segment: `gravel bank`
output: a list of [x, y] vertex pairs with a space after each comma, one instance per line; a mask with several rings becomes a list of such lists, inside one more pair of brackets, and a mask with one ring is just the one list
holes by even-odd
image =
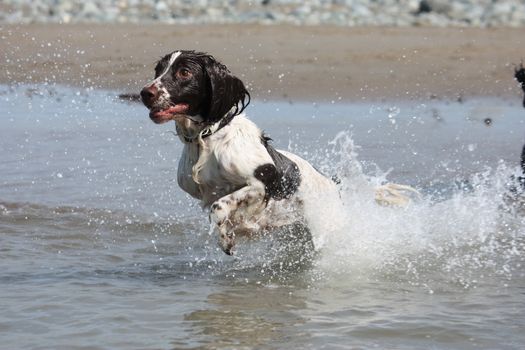
[[518, 27], [525, 26], [525, 0], [328, 0], [260, 0], [256, 1], [240, 0], [90, 0], [5, 0], [0, 3], [0, 23], [156, 23], [179, 24], [220, 24], [229, 23], [315, 25], [364, 26], [429, 26]]

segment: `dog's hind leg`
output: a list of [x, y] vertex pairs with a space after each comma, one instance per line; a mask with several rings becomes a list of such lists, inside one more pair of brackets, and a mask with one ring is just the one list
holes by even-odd
[[231, 255], [235, 242], [235, 234], [234, 230], [237, 225], [242, 224], [246, 227], [251, 222], [255, 227], [257, 215], [266, 208], [265, 191], [263, 184], [259, 185], [249, 185], [219, 199], [212, 204], [210, 208], [210, 219], [215, 225], [219, 234], [219, 245], [227, 255]]
[[420, 197], [420, 193], [415, 189], [410, 186], [390, 183], [384, 185], [376, 187], [375, 198], [376, 202], [381, 205], [388, 206], [403, 207], [407, 205], [410, 201], [413, 196]]

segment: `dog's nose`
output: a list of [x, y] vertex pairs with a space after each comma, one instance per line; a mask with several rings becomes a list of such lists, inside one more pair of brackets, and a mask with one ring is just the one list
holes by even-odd
[[151, 104], [155, 101], [158, 96], [158, 89], [153, 85], [152, 85], [148, 87], [145, 87], [142, 89], [140, 94], [143, 102], [147, 107], [151, 106]]

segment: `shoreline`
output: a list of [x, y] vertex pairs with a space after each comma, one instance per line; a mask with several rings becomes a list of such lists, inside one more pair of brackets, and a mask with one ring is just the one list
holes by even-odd
[[522, 91], [513, 79], [514, 67], [525, 58], [521, 48], [525, 42], [521, 29], [505, 28], [482, 29], [478, 28], [386, 27], [343, 27], [331, 26], [305, 27], [282, 25], [267, 26], [259, 25], [173, 25], [151, 24], [145, 25], [123, 24], [31, 24], [27, 25], [0, 25], [3, 34], [0, 46], [5, 69], [0, 71], [0, 84], [49, 82], [62, 85], [108, 89], [121, 93], [137, 93], [144, 84], [152, 78], [154, 64], [159, 57], [176, 49], [193, 49], [210, 52], [245, 83], [255, 99], [264, 100], [272, 99], [296, 101], [368, 101], [389, 99], [424, 100], [431, 98], [459, 100], [471, 97], [520, 97]]

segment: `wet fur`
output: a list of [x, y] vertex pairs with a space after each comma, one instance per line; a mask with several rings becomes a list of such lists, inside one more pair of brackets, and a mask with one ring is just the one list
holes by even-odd
[[[305, 198], [321, 198], [329, 193], [338, 198], [338, 191], [334, 182], [320, 173], [306, 161], [294, 154], [276, 149], [271, 145], [270, 140], [256, 125], [245, 116], [244, 111], [250, 101], [250, 96], [241, 80], [231, 74], [227, 68], [208, 54], [191, 51], [175, 51], [163, 57], [156, 65], [154, 80], [147, 84], [141, 92], [143, 102], [150, 111], [150, 116], [157, 124], [170, 119], [154, 117], [156, 112], [163, 112], [182, 105], [186, 106], [184, 115], [173, 115], [178, 135], [184, 145], [177, 173], [178, 184], [182, 189], [201, 202], [202, 206], [210, 211], [210, 219], [219, 238], [219, 244], [225, 253], [232, 254], [235, 243], [235, 235], [243, 233], [253, 234], [262, 230], [306, 221], [304, 215]], [[407, 188], [384, 186], [379, 189], [384, 192], [380, 201], [388, 205], [404, 204], [407, 200], [399, 193]]]
[[[189, 104], [189, 112], [187, 116], [175, 119], [179, 136], [184, 145], [177, 173], [178, 184], [185, 191], [200, 201], [203, 207], [210, 209], [210, 217], [219, 236], [219, 245], [227, 254], [231, 254], [235, 243], [235, 234], [256, 232], [268, 228], [291, 224], [302, 220], [302, 199], [306, 191], [335, 191], [335, 184], [319, 173], [304, 160], [294, 155], [274, 149], [269, 140], [256, 125], [247, 118], [243, 112], [250, 100], [250, 96], [241, 80], [232, 75], [227, 68], [209, 55], [192, 51], [177, 51], [163, 57], [156, 65], [154, 80], [146, 85], [141, 94], [145, 105], [151, 110], [161, 110], [182, 101]], [[190, 70], [192, 79], [179, 79], [181, 69]], [[221, 120], [227, 117], [232, 119], [222, 125]], [[214, 129], [212, 133], [203, 132]]]

